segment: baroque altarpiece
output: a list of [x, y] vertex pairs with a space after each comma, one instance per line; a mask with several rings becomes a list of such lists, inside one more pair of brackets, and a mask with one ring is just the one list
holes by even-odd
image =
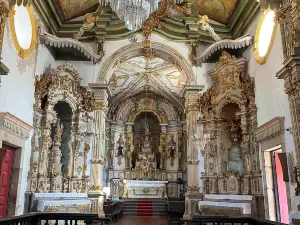
[[264, 212], [264, 202], [262, 186], [262, 176], [260, 168], [259, 153], [258, 145], [255, 139], [255, 131], [257, 127], [257, 109], [255, 105], [254, 80], [245, 72], [246, 60], [235, 56], [223, 51], [220, 55], [213, 69], [209, 73], [212, 83], [210, 88], [200, 95], [199, 102], [199, 112], [197, 126], [198, 133], [197, 146], [194, 151], [199, 150], [202, 158], [198, 165], [203, 169], [201, 173], [203, 192], [202, 196], [196, 197], [200, 187], [191, 187], [186, 195], [186, 198], [184, 218], [190, 218], [197, 214], [208, 215], [223, 215], [232, 216], [251, 215], [262, 216]]
[[[87, 194], [90, 188], [91, 160], [92, 156], [93, 124], [94, 120], [92, 116], [94, 99], [93, 93], [80, 85], [81, 79], [77, 71], [73, 68], [71, 62], [48, 71], [36, 78], [35, 89], [34, 120], [34, 131], [32, 139], [32, 151], [27, 192], [33, 193], [37, 198], [72, 199], [80, 199], [73, 206], [81, 212], [86, 212], [90, 210], [92, 202], [87, 201]], [[39, 210], [54, 211], [59, 211], [59, 205], [51, 204]], [[48, 196], [47, 193], [53, 193]]]
[[238, 59], [224, 51], [220, 57], [214, 69], [210, 71], [212, 82], [212, 87], [202, 94], [200, 101], [200, 113], [199, 123], [203, 128], [203, 132], [208, 134], [208, 145], [201, 151], [205, 159], [205, 170], [203, 177], [206, 193], [241, 194], [261, 194], [261, 179], [259, 163], [259, 154], [255, 140], [254, 132], [257, 125], [256, 111], [253, 79], [245, 73], [245, 68], [246, 60], [243, 58]]

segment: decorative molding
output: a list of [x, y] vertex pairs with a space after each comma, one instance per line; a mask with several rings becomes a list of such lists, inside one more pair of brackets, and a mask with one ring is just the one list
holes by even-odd
[[223, 202], [219, 202], [203, 201], [199, 201], [198, 206], [199, 206], [199, 210], [201, 210], [203, 206], [204, 207], [209, 206], [219, 208], [219, 207], [232, 208], [239, 208], [243, 209], [243, 214], [246, 215], [251, 215], [251, 203], [237, 203]]
[[11, 114], [8, 112], [3, 112], [1, 113], [0, 114], [0, 129], [4, 129], [3, 130], [11, 133], [14, 135], [23, 139], [28, 139], [29, 137], [30, 132], [33, 128], [33, 127], [24, 122], [15, 116]]
[[32, 34], [31, 41], [30, 45], [28, 49], [25, 49], [21, 47], [18, 40], [17, 35], [15, 28], [15, 24], [14, 17], [15, 12], [14, 7], [16, 6], [11, 7], [10, 12], [10, 27], [12, 35], [12, 37], [16, 50], [18, 53], [19, 57], [24, 58], [28, 57], [35, 49], [37, 44], [37, 37], [35, 17], [33, 11], [29, 5], [27, 5], [26, 8], [28, 12], [30, 18], [32, 30]]
[[204, 199], [209, 200], [232, 200], [247, 201], [251, 201], [253, 200], [253, 196], [247, 195], [219, 195], [209, 194], [205, 194]]
[[284, 132], [284, 117], [276, 117], [271, 120], [257, 128], [255, 132], [256, 140], [258, 142], [266, 141], [279, 135], [283, 133], [281, 132]]
[[85, 45], [81, 42], [73, 39], [71, 38], [60, 38], [55, 36], [48, 33], [42, 33], [44, 34], [40, 34], [40, 39], [42, 43], [51, 47], [56, 48], [66, 49], [71, 48], [77, 52], [77, 54], [79, 54], [88, 60], [92, 61], [93, 63], [97, 63], [102, 60], [102, 56], [97, 54], [98, 53], [93, 52], [93, 50]]
[[226, 50], [233, 51], [237, 51], [241, 49], [247, 50], [246, 49], [247, 47], [253, 44], [253, 37], [251, 36], [244, 36], [235, 40], [226, 39], [216, 42], [211, 45], [205, 50], [203, 54], [198, 57], [196, 57], [197, 62], [200, 63], [212, 62], [216, 62], [220, 53], [221, 52]]
[[63, 198], [72, 199], [85, 199], [89, 196], [88, 195], [87, 193], [34, 193], [33, 196], [36, 199], [59, 199]]

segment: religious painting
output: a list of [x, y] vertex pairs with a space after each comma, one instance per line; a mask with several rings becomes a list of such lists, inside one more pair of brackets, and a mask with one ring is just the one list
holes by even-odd
[[210, 19], [214, 20], [223, 24], [228, 24], [240, 0], [195, 0], [196, 5], [199, 6], [197, 9], [201, 15], [207, 15]]
[[62, 17], [64, 21], [70, 20], [77, 17], [81, 16], [89, 12], [92, 12], [96, 10], [98, 5], [99, 0], [55, 0], [56, 5], [59, 10]]

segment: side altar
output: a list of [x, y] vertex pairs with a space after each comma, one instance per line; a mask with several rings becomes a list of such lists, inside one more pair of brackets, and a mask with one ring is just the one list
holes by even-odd
[[166, 185], [169, 181], [163, 181], [143, 180], [126, 180], [125, 190], [125, 194], [127, 190], [127, 196], [125, 197], [132, 198], [167, 198]]

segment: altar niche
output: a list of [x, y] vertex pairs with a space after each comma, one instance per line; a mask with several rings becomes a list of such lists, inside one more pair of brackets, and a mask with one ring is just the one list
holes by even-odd
[[88, 189], [90, 165], [89, 162], [91, 157], [90, 153], [93, 134], [91, 129], [93, 121], [91, 113], [93, 110], [94, 98], [92, 93], [80, 85], [81, 78], [78, 72], [73, 68], [71, 63], [67, 63], [36, 77], [35, 92], [34, 116], [33, 121], [34, 131], [31, 145], [32, 149], [28, 184], [27, 191], [31, 193], [50, 193], [48, 192], [59, 193], [75, 192], [87, 193]]
[[[63, 177], [70, 175], [70, 171], [68, 169], [68, 165], [71, 159], [71, 149], [72, 151], [71, 142], [72, 117], [73, 115], [72, 110], [69, 104], [61, 101], [57, 103], [54, 107], [54, 111], [56, 112], [56, 117], [55, 121], [52, 126], [51, 136], [54, 141], [55, 139], [60, 142], [57, 144], [60, 145], [60, 149], [61, 153], [60, 159], [61, 167], [56, 169], [62, 174]], [[55, 150], [50, 153], [51, 154], [49, 158], [52, 158], [52, 163], [51, 168], [54, 168], [49, 172], [51, 177], [51, 173], [53, 173], [55, 166], [54, 162], [56, 158], [55, 154]], [[55, 143], [53, 143], [52, 149], [56, 148]]]
[[156, 116], [151, 112], [143, 112], [137, 117], [133, 127], [133, 139], [134, 151], [132, 155], [132, 168], [137, 171], [137, 180], [142, 174], [138, 174], [138, 170], [144, 166], [145, 167], [147, 163], [154, 172], [160, 168], [160, 152], [159, 154], [160, 127], [159, 122]]

